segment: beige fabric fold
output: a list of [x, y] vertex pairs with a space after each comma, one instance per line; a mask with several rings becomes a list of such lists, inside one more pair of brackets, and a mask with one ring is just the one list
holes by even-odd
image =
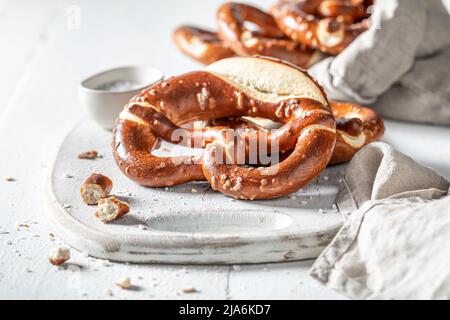
[[336, 57], [327, 59], [313, 66], [309, 71], [322, 84], [330, 99], [335, 100], [351, 101], [372, 106], [385, 117], [416, 122], [450, 125], [450, 74], [447, 69], [450, 64], [450, 15], [440, 0], [378, 0], [374, 9], [371, 28], [356, 39], [349, 47]]
[[346, 215], [356, 210], [369, 200], [380, 200], [395, 197], [410, 197], [419, 196], [423, 198], [430, 199], [440, 197], [446, 194], [449, 187], [448, 181], [442, 177], [432, 169], [421, 165], [416, 162], [411, 158], [395, 150], [390, 145], [383, 143], [372, 143], [358, 152], [350, 163], [347, 168], [347, 173], [343, 180], [336, 202], [340, 212]]
[[450, 183], [431, 169], [423, 166], [384, 143], [374, 143], [362, 149], [354, 158], [349, 165], [337, 199], [337, 205], [346, 218], [343, 226], [332, 242], [317, 259], [311, 270], [311, 275], [325, 285], [355, 299], [450, 299]]

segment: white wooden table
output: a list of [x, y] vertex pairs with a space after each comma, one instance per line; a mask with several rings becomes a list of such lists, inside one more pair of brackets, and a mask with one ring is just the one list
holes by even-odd
[[[0, 177], [11, 176], [17, 180], [10, 182], [0, 179], [0, 299], [23, 298], [27, 299], [100, 298], [147, 299], [189, 298], [231, 299], [339, 299], [343, 297], [313, 281], [307, 274], [312, 261], [265, 265], [211, 267], [113, 264], [88, 257], [74, 250], [71, 264], [64, 268], [53, 267], [47, 261], [48, 252], [59, 242], [51, 237], [43, 216], [43, 194], [48, 166], [63, 136], [84, 114], [77, 97], [77, 85], [82, 78], [100, 70], [121, 65], [140, 64], [157, 66], [169, 75], [197, 69], [198, 65], [180, 54], [171, 43], [170, 31], [179, 23], [190, 22], [213, 26], [215, 9], [220, 1], [203, 0], [183, 1], [170, 0], [160, 1], [22, 1], [0, 0], [0, 159]], [[413, 125], [388, 121], [385, 140], [416, 159], [433, 167], [450, 179], [450, 128]], [[114, 284], [122, 275], [129, 275], [138, 290], [126, 291], [118, 289]], [[192, 294], [181, 293], [183, 288], [194, 287], [200, 292]], [[269, 5], [272, 1], [259, 1], [260, 5]]]

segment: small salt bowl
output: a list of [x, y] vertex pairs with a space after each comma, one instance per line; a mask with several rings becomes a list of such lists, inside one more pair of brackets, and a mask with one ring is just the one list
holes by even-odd
[[82, 104], [87, 110], [90, 116], [98, 125], [107, 130], [111, 130], [115, 127], [115, 122], [123, 108], [129, 101], [129, 100], [143, 89], [162, 80], [164, 76], [162, 72], [157, 69], [151, 67], [135, 66], [130, 66], [111, 69], [92, 76], [82, 81], [79, 87], [79, 97]]

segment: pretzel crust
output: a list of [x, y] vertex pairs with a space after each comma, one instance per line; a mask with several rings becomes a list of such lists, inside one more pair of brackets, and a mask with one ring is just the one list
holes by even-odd
[[219, 38], [217, 33], [204, 29], [192, 26], [180, 26], [173, 32], [173, 40], [179, 50], [180, 50], [192, 58], [204, 64], [210, 64], [216, 61], [234, 56], [236, 54]]
[[280, 1], [270, 9], [270, 13], [273, 15], [278, 26], [285, 34], [293, 40], [331, 55], [336, 55], [343, 51], [352, 41], [368, 28], [367, 13], [367, 2], [355, 0], [350, 1], [336, 0], [301, 0], [299, 1]]

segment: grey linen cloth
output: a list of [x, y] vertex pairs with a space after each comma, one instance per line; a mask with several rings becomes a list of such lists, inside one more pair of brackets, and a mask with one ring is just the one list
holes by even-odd
[[328, 58], [310, 68], [310, 72], [324, 87], [330, 99], [337, 100], [350, 101], [373, 106], [382, 116], [408, 121], [450, 125], [450, 15], [440, 0], [378, 0], [375, 5], [370, 29], [358, 37], [349, 47], [336, 57]]
[[449, 182], [431, 169], [423, 166], [384, 143], [373, 143], [360, 150], [349, 164], [337, 198], [337, 204], [345, 219], [344, 225], [331, 243], [318, 258], [311, 269], [311, 275], [327, 286], [355, 299], [450, 299], [450, 207]]

